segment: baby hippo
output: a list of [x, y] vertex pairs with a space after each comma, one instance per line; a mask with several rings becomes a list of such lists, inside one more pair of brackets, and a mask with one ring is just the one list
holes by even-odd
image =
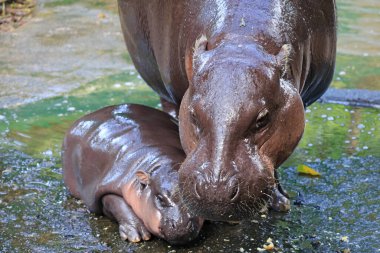
[[140, 105], [125, 104], [123, 105], [106, 107], [83, 117], [74, 123], [65, 136], [62, 154], [64, 181], [72, 195], [83, 200], [91, 211], [99, 214], [103, 214], [117, 221], [121, 238], [133, 242], [150, 239], [152, 234], [166, 240], [172, 244], [184, 244], [196, 238], [203, 224], [203, 219], [191, 216], [187, 211], [178, 194], [178, 172], [180, 165], [185, 158], [179, 139], [178, 126], [176, 120], [167, 114], [155, 109]]

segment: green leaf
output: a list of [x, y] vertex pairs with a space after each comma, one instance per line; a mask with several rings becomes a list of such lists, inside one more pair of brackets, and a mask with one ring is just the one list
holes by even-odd
[[321, 176], [321, 174], [313, 169], [309, 167], [306, 165], [305, 165], [302, 164], [297, 167], [297, 171], [298, 173], [307, 175], [312, 176]]

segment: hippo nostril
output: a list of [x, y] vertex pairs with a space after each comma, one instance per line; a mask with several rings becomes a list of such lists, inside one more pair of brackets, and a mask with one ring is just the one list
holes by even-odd
[[197, 183], [196, 183], [194, 187], [194, 190], [196, 198], [201, 199], [201, 197], [197, 188], [199, 187]]
[[190, 231], [192, 228], [193, 224], [191, 220], [190, 220], [187, 225], [186, 228], [187, 231]]
[[230, 197], [231, 201], [233, 201], [237, 199], [239, 195], [239, 185], [237, 181], [235, 181], [235, 183], [231, 188], [231, 192]]

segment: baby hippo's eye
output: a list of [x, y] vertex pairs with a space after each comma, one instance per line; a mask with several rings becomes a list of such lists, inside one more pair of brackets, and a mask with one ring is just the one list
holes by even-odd
[[264, 128], [268, 124], [270, 120], [269, 113], [267, 109], [264, 109], [258, 114], [255, 125], [256, 130], [260, 130]]
[[168, 207], [169, 205], [168, 201], [167, 201], [166, 197], [162, 196], [164, 195], [159, 194], [157, 195], [156, 196], [156, 202], [159, 206], [164, 207]]

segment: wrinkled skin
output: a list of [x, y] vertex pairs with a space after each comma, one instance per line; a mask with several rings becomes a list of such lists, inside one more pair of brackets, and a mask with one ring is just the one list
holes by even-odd
[[85, 116], [74, 123], [67, 133], [64, 140], [62, 157], [63, 163], [64, 181], [70, 192], [76, 197], [82, 199], [92, 212], [102, 213], [118, 222], [121, 239], [133, 242], [150, 239], [152, 234], [166, 240], [172, 244], [184, 244], [196, 238], [203, 224], [203, 219], [190, 215], [184, 206], [178, 192], [179, 177], [178, 173], [179, 165], [185, 158], [180, 142], [176, 120], [165, 113], [154, 109], [139, 105], [122, 105], [107, 107]]
[[193, 1], [173, 0], [159, 1], [137, 0], [118, 0], [122, 28], [127, 46], [136, 67], [146, 82], [160, 95], [164, 110], [178, 116], [180, 137], [186, 158], [179, 171], [179, 183], [181, 195], [189, 210], [195, 215], [214, 220], [240, 220], [249, 218], [267, 206], [280, 211], [289, 211], [289, 202], [276, 177], [276, 170], [294, 150], [302, 135], [304, 128], [304, 107], [310, 105], [324, 93], [331, 81], [334, 71], [336, 48], [336, 27], [335, 0], [316, 1], [248, 0], [233, 1], [219, 0]]

